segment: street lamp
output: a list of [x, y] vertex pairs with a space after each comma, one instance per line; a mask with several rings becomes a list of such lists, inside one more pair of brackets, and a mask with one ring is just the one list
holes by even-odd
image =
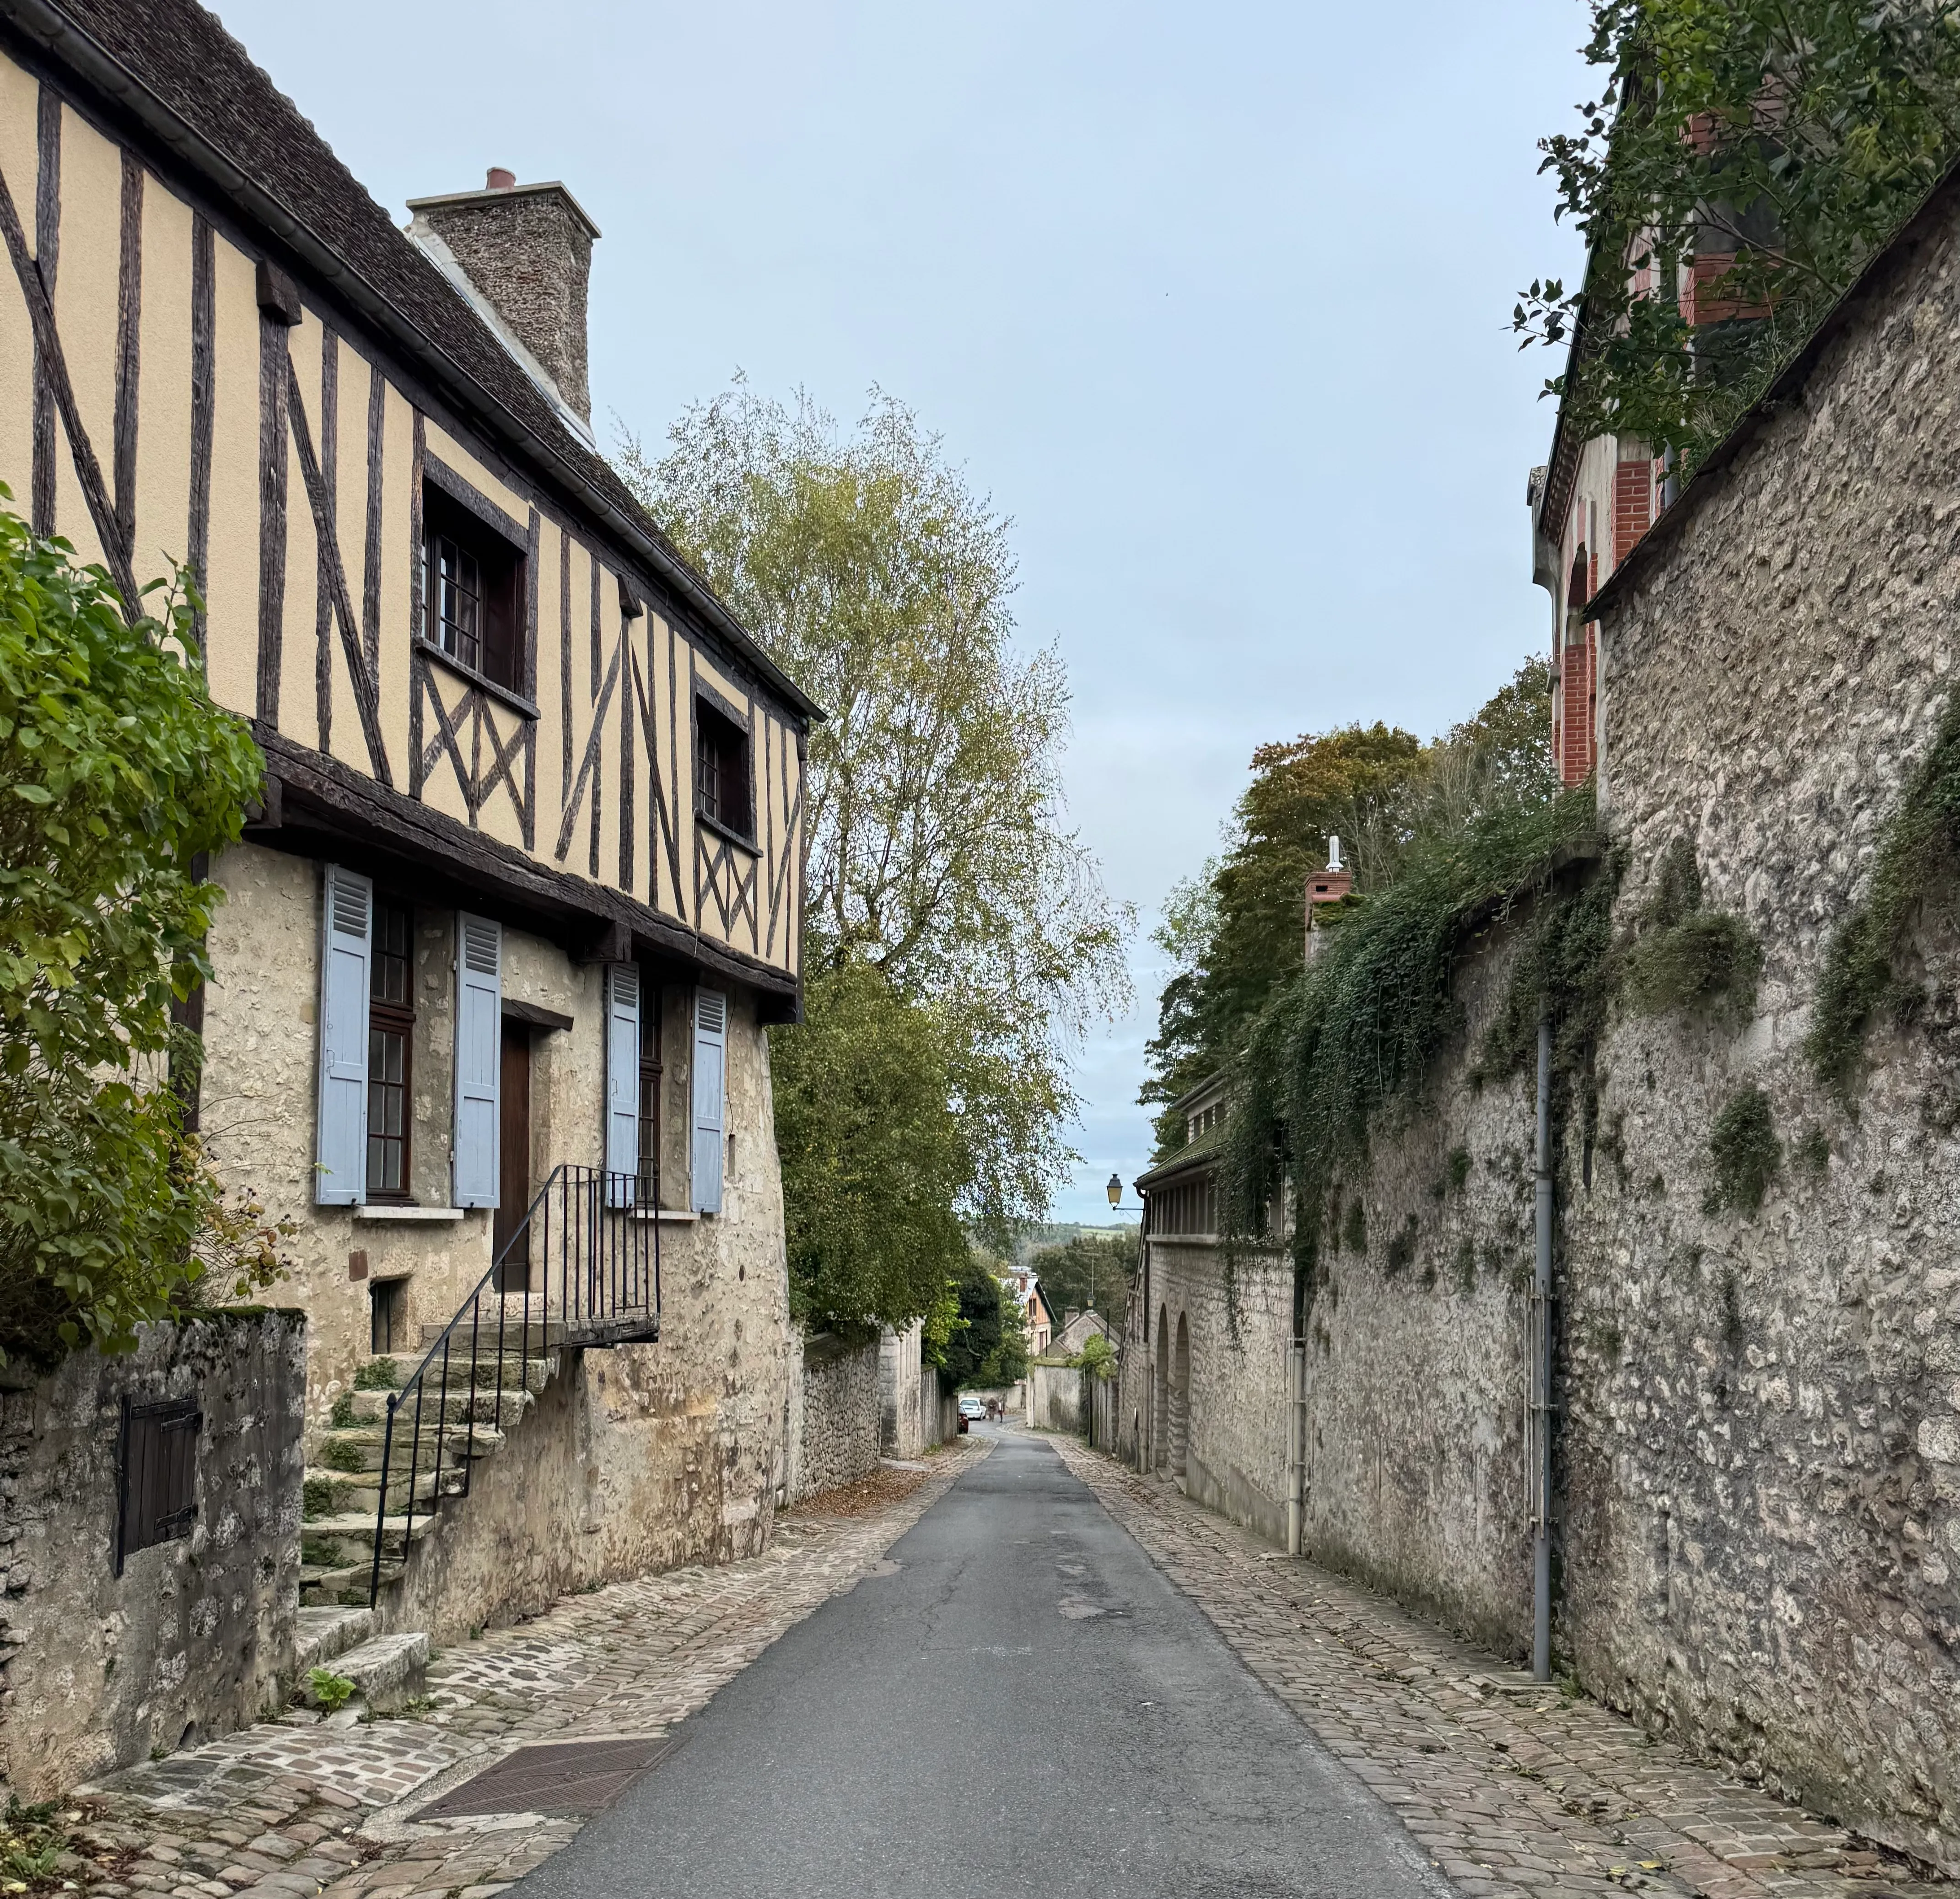
[[1113, 1171], [1106, 1187], [1109, 1203], [1113, 1211], [1120, 1206], [1122, 1196], [1122, 1184], [1119, 1174]]

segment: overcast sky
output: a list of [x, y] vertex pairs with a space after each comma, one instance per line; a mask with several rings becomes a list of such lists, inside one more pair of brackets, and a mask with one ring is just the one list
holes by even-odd
[[1543, 355], [1517, 354], [1504, 320], [1522, 283], [1573, 266], [1534, 146], [1586, 92], [1582, 0], [1178, 5], [841, 0], [562, 1], [346, 0], [331, 9], [225, 0], [224, 21], [398, 221], [408, 196], [482, 186], [488, 165], [567, 183], [602, 229], [591, 282], [591, 384], [604, 446], [615, 415], [653, 444], [680, 409], [743, 372], [763, 392], [810, 392], [851, 418], [873, 384], [912, 405], [1014, 527], [1022, 636], [1061, 648], [1074, 686], [1069, 816], [1100, 858], [1110, 890], [1139, 909], [1134, 1012], [1081, 1052], [1081, 1165], [1056, 1217], [1106, 1221], [1103, 1181], [1147, 1164], [1149, 1116], [1134, 1103], [1163, 970], [1146, 935], [1167, 890], [1214, 849], [1255, 744], [1378, 716], [1429, 735], [1473, 710], [1548, 634], [1548, 608], [1529, 579], [1526, 477], [1549, 441]]

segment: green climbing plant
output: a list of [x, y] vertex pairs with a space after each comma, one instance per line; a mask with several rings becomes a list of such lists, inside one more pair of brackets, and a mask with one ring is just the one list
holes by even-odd
[[1882, 1018], [1908, 1018], [1924, 1000], [1924, 988], [1900, 975], [1912, 926], [1926, 905], [1951, 913], [1960, 850], [1960, 688], [1949, 694], [1933, 743], [1912, 772], [1880, 839], [1865, 895], [1844, 912], [1831, 935], [1803, 1050], [1815, 1078], [1847, 1111], [1854, 1111], [1862, 1085], [1865, 1043], [1869, 1031]]

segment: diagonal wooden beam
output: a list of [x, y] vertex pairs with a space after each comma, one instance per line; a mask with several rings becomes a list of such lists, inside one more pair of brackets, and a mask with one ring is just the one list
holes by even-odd
[[658, 732], [635, 653], [633, 658], [634, 681], [642, 730], [647, 744], [652, 776], [652, 791], [657, 813], [658, 840], [663, 848], [675, 891], [676, 907], [680, 907], [682, 874], [678, 849], [677, 828], [668, 797], [660, 757]]
[[141, 617], [140, 594], [134, 578], [131, 556], [77, 404], [46, 290], [27, 247], [24, 229], [3, 172], [0, 172], [0, 231], [28, 308], [38, 358], [68, 439], [77, 475], [113, 579], [122, 598], [126, 620], [133, 625]]
[[523, 815], [523, 802], [514, 767], [523, 753], [527, 733], [530, 728], [530, 721], [520, 718], [507, 742], [497, 736], [494, 716], [490, 715], [487, 699], [481, 709], [488, 725], [495, 757], [488, 770], [483, 774], [477, 790], [478, 807], [486, 802], [501, 782], [508, 784], [512, 800], [521, 820]]
[[[428, 700], [434, 707], [438, 728], [438, 739], [428, 747], [421, 762], [424, 777], [446, 751], [452, 763], [473, 823], [476, 808], [470, 771], [462, 755], [457, 724], [444, 704], [435, 681], [434, 668], [425, 667], [421, 674]], [[475, 688], [467, 689], [457, 710], [457, 718], [474, 710]]]
[[393, 781], [379, 720], [377, 697], [363, 651], [359, 626], [352, 610], [334, 527], [332, 509], [313, 445], [297, 371], [288, 357], [288, 406], [291, 429], [313, 518], [320, 560], [326, 569], [372, 770], [380, 782], [393, 789]]
[[568, 855], [574, 824], [590, 782], [597, 768], [612, 696], [619, 680], [623, 641], [614, 650], [595, 709], [589, 738], [577, 777], [571, 799], [566, 808], [555, 849], [555, 858], [562, 862]]

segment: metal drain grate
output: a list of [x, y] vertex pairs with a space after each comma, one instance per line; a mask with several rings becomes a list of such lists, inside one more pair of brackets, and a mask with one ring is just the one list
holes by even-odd
[[522, 1748], [416, 1814], [417, 1820], [527, 1812], [592, 1815], [610, 1805], [638, 1775], [654, 1767], [680, 1744], [678, 1740], [655, 1735]]

